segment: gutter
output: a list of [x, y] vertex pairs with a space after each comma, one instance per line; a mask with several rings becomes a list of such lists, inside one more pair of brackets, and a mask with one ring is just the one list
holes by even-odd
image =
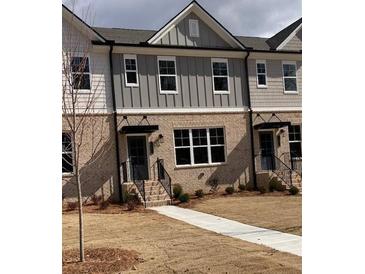
[[256, 166], [255, 159], [254, 146], [254, 142], [253, 117], [253, 111], [251, 105], [250, 91], [248, 69], [248, 58], [250, 54], [250, 51], [248, 51], [246, 56], [244, 60], [245, 66], [245, 75], [248, 94], [248, 103], [249, 123], [250, 134], [251, 152], [251, 158], [252, 162], [253, 178], [254, 188], [257, 189], [257, 183]]
[[112, 111], [115, 134], [114, 135], [115, 138], [116, 152], [117, 176], [118, 180], [118, 189], [120, 201], [122, 204], [123, 202], [122, 187], [122, 183], [120, 171], [120, 165], [121, 167], [119, 151], [120, 153], [119, 144], [119, 137], [118, 128], [117, 117], [116, 104], [115, 91], [113, 75], [114, 75], [113, 71], [112, 54], [113, 49], [114, 45], [114, 41], [106, 41], [109, 45], [109, 57], [110, 73], [111, 79], [112, 101], [112, 105], [113, 111]]

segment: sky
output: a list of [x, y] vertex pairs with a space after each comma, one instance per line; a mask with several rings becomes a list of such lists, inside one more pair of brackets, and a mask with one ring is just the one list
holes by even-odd
[[[199, 4], [204, 8], [234, 35], [266, 37], [270, 37], [302, 16], [302, 5], [301, 0], [198, 0]], [[192, 1], [188, 0], [77, 0], [63, 0], [62, 2], [90, 25], [100, 27], [128, 28], [135, 29], [147, 29], [158, 30], [173, 17], [177, 14], [187, 5]]]

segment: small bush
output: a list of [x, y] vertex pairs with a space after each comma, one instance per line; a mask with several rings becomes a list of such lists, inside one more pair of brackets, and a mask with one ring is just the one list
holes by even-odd
[[238, 187], [240, 191], [245, 191], [246, 189], [246, 185], [244, 184], [239, 184]]
[[289, 192], [291, 195], [295, 195], [299, 193], [299, 189], [295, 186], [291, 186], [289, 190]]
[[247, 191], [254, 191], [255, 190], [254, 186], [250, 185], [249, 184], [246, 188]]
[[106, 201], [102, 201], [99, 206], [99, 208], [103, 210], [109, 207], [110, 203], [110, 201], [108, 200], [104, 200]]
[[136, 206], [140, 203], [138, 197], [139, 196], [135, 193], [128, 193], [126, 197], [126, 203], [128, 212], [129, 211], [134, 210]]
[[70, 210], [75, 210], [78, 206], [78, 202], [68, 202], [67, 205], [67, 209]]
[[179, 198], [183, 191], [183, 190], [180, 184], [175, 184], [173, 187], [173, 197], [175, 198]]
[[271, 179], [269, 183], [269, 188], [270, 192], [277, 191], [278, 191], [282, 192], [286, 190], [285, 184], [284, 186], [276, 177], [275, 177]]
[[230, 195], [234, 193], [234, 189], [231, 185], [231, 187], [227, 187], [225, 190], [226, 193]]
[[266, 193], [266, 188], [264, 186], [260, 186], [259, 188], [259, 192], [262, 194]]
[[195, 191], [195, 195], [199, 198], [202, 198], [204, 195], [204, 193], [202, 189], [197, 190]]
[[100, 195], [98, 195], [94, 194], [93, 196], [92, 194], [91, 200], [94, 205], [98, 205], [102, 200], [102, 196]]
[[187, 193], [183, 193], [185, 194], [182, 194], [178, 197], [180, 201], [180, 202], [184, 203], [189, 201], [190, 199], [190, 195]]

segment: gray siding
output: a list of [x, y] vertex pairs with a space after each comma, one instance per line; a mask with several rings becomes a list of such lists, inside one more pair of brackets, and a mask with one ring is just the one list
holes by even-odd
[[123, 61], [123, 54], [113, 54], [114, 78], [117, 106], [118, 109], [143, 108], [151, 109], [162, 108], [181, 108], [222, 107], [242, 107], [247, 105], [247, 89], [242, 75], [245, 75], [244, 64], [243, 59], [228, 59], [229, 67], [230, 94], [213, 94], [211, 59], [206, 57], [176, 57], [177, 81], [178, 94], [160, 94], [159, 87], [158, 73], [157, 56], [147, 55], [137, 55], [137, 59], [139, 72], [139, 87], [126, 87]]
[[298, 94], [284, 94], [284, 90], [282, 70], [282, 60], [266, 60], [267, 78], [267, 88], [257, 88], [256, 67], [256, 60], [249, 60], [248, 68], [249, 76], [249, 81], [251, 97], [252, 107], [302, 107], [302, 63], [299, 61], [296, 62], [297, 68], [297, 80]]
[[288, 42], [283, 48], [283, 50], [302, 50], [302, 29], [300, 29], [293, 38], [289, 41]]
[[[201, 20], [192, 12], [181, 21], [163, 37], [158, 41], [158, 44], [168, 45], [189, 46], [199, 47], [218, 48], [233, 48], [220, 37], [207, 25]], [[199, 21], [199, 31], [200, 37], [189, 37], [189, 19], [194, 19]]]

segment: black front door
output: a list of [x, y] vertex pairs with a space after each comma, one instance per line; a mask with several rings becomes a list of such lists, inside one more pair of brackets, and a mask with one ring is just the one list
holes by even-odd
[[261, 160], [261, 168], [264, 170], [271, 170], [275, 169], [274, 147], [273, 140], [273, 133], [271, 132], [260, 132], [259, 135], [260, 140]]
[[132, 180], [148, 180], [148, 163], [146, 145], [146, 136], [128, 136], [127, 139], [128, 147], [128, 151], [130, 167], [130, 175]]

